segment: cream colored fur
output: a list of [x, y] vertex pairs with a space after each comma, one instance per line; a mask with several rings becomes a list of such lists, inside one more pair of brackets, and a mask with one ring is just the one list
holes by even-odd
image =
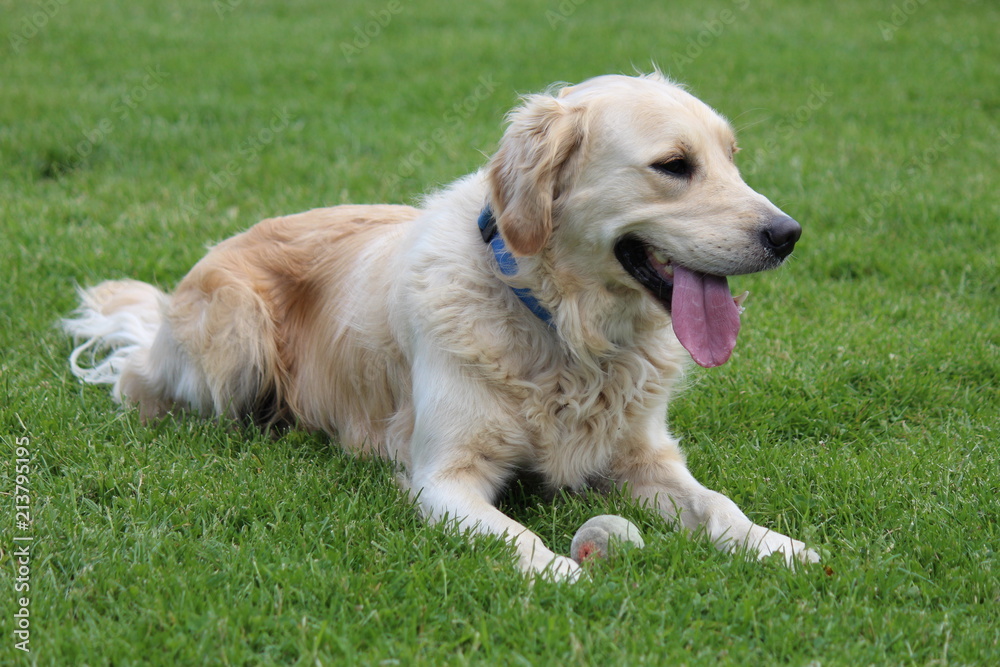
[[[333, 433], [348, 450], [373, 452], [396, 461], [425, 515], [432, 520], [455, 519], [462, 527], [506, 537], [515, 546], [522, 569], [573, 581], [580, 568], [492, 505], [497, 494], [520, 468], [541, 473], [552, 487], [619, 486], [726, 550], [744, 548], [761, 557], [781, 551], [789, 562], [819, 559], [804, 544], [752, 523], [729, 499], [702, 486], [688, 472], [681, 451], [665, 425], [667, 404], [688, 357], [672, 333], [670, 315], [616, 261], [612, 245], [624, 234], [637, 231], [695, 270], [724, 275], [770, 268], [753, 232], [777, 208], [742, 182], [731, 158], [736, 146], [729, 126], [707, 106], [657, 74], [644, 77], [604, 77], [523, 100], [488, 167], [427, 199], [421, 209], [399, 206], [341, 206], [267, 220], [211, 249], [169, 296], [136, 281], [107, 282], [85, 291], [79, 316], [65, 325], [82, 343], [73, 354], [73, 370], [86, 380], [113, 383], [115, 395], [138, 406], [145, 419], [182, 407], [203, 414], [288, 422]], [[501, 234], [519, 258], [518, 276], [502, 276], [476, 225], [477, 216], [488, 201], [496, 213]], [[682, 151], [698, 162], [697, 176], [680, 185], [649, 168], [649, 164]], [[553, 315], [553, 328], [540, 321], [514, 296], [511, 286], [529, 287]], [[79, 367], [81, 352], [108, 349], [111, 355], [90, 370]]]

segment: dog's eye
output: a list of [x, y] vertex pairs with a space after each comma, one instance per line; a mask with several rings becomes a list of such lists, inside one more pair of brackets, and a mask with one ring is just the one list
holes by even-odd
[[651, 168], [659, 172], [672, 176], [689, 176], [693, 171], [693, 166], [686, 158], [678, 157], [662, 162], [658, 162], [651, 165]]

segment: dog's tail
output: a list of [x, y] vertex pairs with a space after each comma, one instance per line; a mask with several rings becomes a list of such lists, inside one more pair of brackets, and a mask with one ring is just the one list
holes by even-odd
[[248, 417], [262, 424], [274, 424], [284, 419], [279, 358], [273, 342], [275, 338], [266, 304], [253, 290], [238, 282], [217, 287], [210, 297], [193, 288], [168, 295], [150, 284], [132, 280], [108, 281], [79, 291], [81, 306], [61, 325], [78, 343], [69, 358], [72, 372], [87, 383], [111, 385], [115, 401], [138, 405], [141, 420], [156, 419], [177, 408], [203, 415], [227, 415], [237, 419]]
[[140, 357], [145, 357], [156, 339], [169, 298], [164, 292], [149, 284], [134, 280], [104, 281], [94, 287], [78, 289], [81, 304], [72, 317], [62, 320], [62, 327], [78, 344], [70, 355], [70, 364], [73, 374], [87, 383], [113, 385], [112, 393], [117, 401], [122, 401], [122, 375], [126, 368]]

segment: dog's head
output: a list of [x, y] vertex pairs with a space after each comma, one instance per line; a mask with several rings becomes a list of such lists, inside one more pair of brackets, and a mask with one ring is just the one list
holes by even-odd
[[656, 301], [671, 315], [674, 333], [700, 366], [717, 366], [729, 359], [739, 328], [739, 307], [729, 291], [726, 277], [775, 268], [790, 254], [801, 233], [800, 225], [743, 182], [733, 161], [736, 145], [731, 126], [707, 105], [658, 74], [640, 77], [603, 76], [560, 90], [554, 95], [530, 95], [510, 116], [510, 124], [488, 168], [492, 203], [501, 235], [516, 255], [532, 256], [548, 248], [564, 257], [576, 258], [586, 272], [608, 287], [624, 287]]

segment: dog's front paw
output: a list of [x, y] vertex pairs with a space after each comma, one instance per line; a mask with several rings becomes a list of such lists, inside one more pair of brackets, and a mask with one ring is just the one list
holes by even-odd
[[812, 549], [806, 547], [804, 543], [790, 538], [786, 538], [787, 541], [781, 546], [767, 553], [761, 552], [759, 557], [763, 558], [774, 553], [781, 553], [784, 558], [786, 565], [793, 568], [798, 565], [816, 563], [820, 562], [820, 556], [818, 552]]
[[775, 553], [781, 553], [784, 558], [786, 564], [790, 567], [805, 563], [818, 563], [820, 559], [819, 553], [809, 548], [802, 542], [772, 531], [767, 531], [765, 535], [755, 544], [748, 545], [757, 553], [758, 559], [763, 559]]
[[538, 554], [533, 557], [526, 569], [534, 576], [556, 582], [574, 583], [582, 578], [584, 574], [582, 568], [572, 559], [549, 552], [548, 554]]

